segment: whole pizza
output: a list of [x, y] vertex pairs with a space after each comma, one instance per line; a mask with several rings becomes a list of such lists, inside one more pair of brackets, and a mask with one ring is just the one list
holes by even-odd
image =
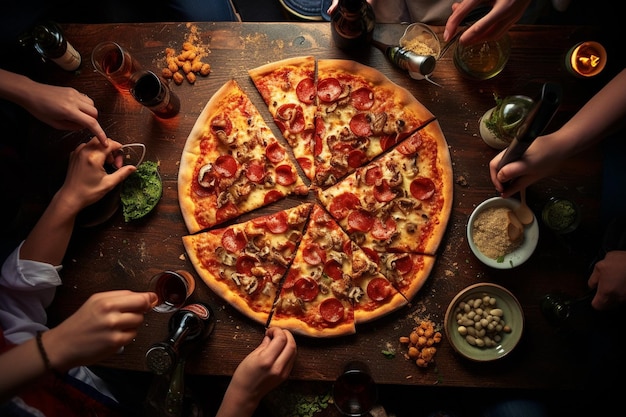
[[[333, 337], [356, 333], [356, 325], [369, 322], [408, 305], [430, 275], [450, 217], [453, 195], [452, 166], [447, 143], [436, 118], [414, 96], [374, 69], [350, 60], [317, 60], [310, 55], [273, 62], [248, 71], [251, 79], [283, 137], [277, 138], [241, 86], [234, 80], [227, 81], [210, 99], [186, 140], [179, 167], [178, 192], [182, 215], [190, 234], [183, 237], [184, 247], [196, 271], [209, 288], [243, 314], [262, 325], [286, 328], [297, 334], [315, 337]], [[272, 205], [290, 195], [303, 196], [293, 207], [276, 209], [272, 214], [253, 216], [254, 210]], [[251, 213], [251, 220], [238, 221], [243, 213]]]

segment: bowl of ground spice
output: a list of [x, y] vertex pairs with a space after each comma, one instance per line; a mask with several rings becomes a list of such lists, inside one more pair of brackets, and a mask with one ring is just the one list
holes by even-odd
[[528, 260], [534, 251], [538, 242], [539, 234], [538, 221], [534, 217], [531, 224], [523, 226], [515, 214], [515, 210], [521, 205], [517, 199], [494, 197], [479, 204], [470, 216], [467, 226], [467, 237], [469, 246], [476, 257], [487, 266], [498, 269], [508, 269], [516, 267]]

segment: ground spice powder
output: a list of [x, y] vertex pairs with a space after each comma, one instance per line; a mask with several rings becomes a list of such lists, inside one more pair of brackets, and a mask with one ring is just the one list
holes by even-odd
[[508, 234], [509, 216], [510, 209], [505, 207], [492, 207], [486, 209], [477, 215], [472, 226], [473, 228], [473, 239], [474, 243], [483, 254], [492, 259], [497, 259], [512, 252], [520, 246], [523, 241], [523, 237], [515, 242], [510, 239]]

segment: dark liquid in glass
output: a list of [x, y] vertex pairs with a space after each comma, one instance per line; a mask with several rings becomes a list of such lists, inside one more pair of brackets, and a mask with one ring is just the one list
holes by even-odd
[[164, 118], [171, 118], [178, 114], [180, 107], [180, 99], [172, 92], [168, 88], [154, 73], [146, 73], [139, 78], [136, 82], [132, 92], [133, 96], [141, 103], [150, 109], [157, 117]]
[[334, 400], [337, 407], [344, 415], [351, 416], [364, 416], [372, 409], [377, 399], [376, 386], [371, 376], [363, 372], [355, 370], [345, 373], [337, 379], [334, 385], [333, 392]]
[[113, 49], [106, 54], [103, 60], [102, 65], [103, 70], [104, 68], [105, 73], [110, 74], [120, 70], [123, 62], [123, 57], [122, 52], [118, 49]]
[[184, 282], [180, 278], [169, 273], [163, 273], [159, 278], [157, 284], [157, 291], [163, 299], [166, 304], [177, 307], [181, 306], [185, 302], [187, 294], [187, 288]]

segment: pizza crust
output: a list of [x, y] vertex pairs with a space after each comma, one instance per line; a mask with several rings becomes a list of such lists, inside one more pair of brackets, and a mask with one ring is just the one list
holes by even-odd
[[[322, 128], [336, 134], [342, 129], [350, 129], [351, 118], [356, 117], [371, 120], [384, 114], [391, 125], [403, 127], [389, 134], [373, 134], [364, 150], [364, 157], [342, 177], [336, 176], [334, 184], [322, 186], [311, 173], [303, 170], [312, 181], [311, 189], [315, 190], [317, 199], [336, 220], [336, 225], [351, 243], [351, 265], [344, 284], [335, 281], [336, 293], [325, 292], [299, 312], [277, 309], [283, 296], [298, 299], [285, 289], [289, 273], [303, 266], [298, 254], [305, 243], [304, 236], [293, 248], [293, 257], [264, 299], [255, 303], [222, 275], [233, 267], [207, 267], [207, 262], [215, 262], [219, 238], [226, 228], [212, 229], [219, 221], [215, 218], [198, 221], [198, 213], [205, 217], [205, 209], [200, 210], [192, 185], [198, 178], [197, 160], [208, 151], [214, 151], [206, 140], [210, 134], [209, 125], [214, 115], [224, 113], [224, 97], [241, 89], [234, 80], [227, 81], [210, 99], [192, 128], [182, 153], [178, 179], [179, 202], [185, 223], [191, 235], [182, 238], [191, 263], [210, 289], [240, 312], [259, 324], [280, 326], [300, 335], [318, 338], [337, 337], [356, 333], [356, 324], [367, 323], [387, 315], [405, 306], [415, 297], [430, 275], [451, 214], [453, 195], [453, 170], [448, 146], [440, 126], [433, 114], [405, 89], [397, 85], [375, 69], [350, 60], [318, 60], [315, 80], [336, 76], [353, 89], [363, 88], [362, 92], [371, 91], [372, 106], [365, 102], [371, 98], [366, 93], [354, 98], [366, 109], [345, 108], [333, 115], [336, 104], [320, 103], [320, 96], [306, 111], [310, 116], [312, 108], [318, 117], [313, 129], [321, 136]], [[371, 184], [368, 190], [361, 187], [368, 169], [376, 164], [407, 166], [416, 165], [416, 170], [410, 174], [403, 172], [408, 178], [403, 184], [403, 194], [417, 193], [422, 201], [406, 213], [419, 223], [418, 236], [400, 233], [395, 239], [374, 238], [356, 230], [331, 206], [346, 191], [354, 193], [363, 204], [374, 202], [372, 191], [375, 183], [379, 197], [385, 199], [380, 180]], [[296, 95], [293, 88], [301, 79], [288, 71], [307, 71], [317, 61], [309, 55], [274, 62], [249, 70], [249, 74], [266, 103], [276, 123], [280, 123], [276, 114], [283, 101], [293, 103]], [[320, 303], [333, 298], [340, 300], [344, 317], [335, 323], [308, 325], [306, 320], [320, 320]], [[423, 187], [410, 185], [416, 175], [427, 177], [435, 191]], [[303, 230], [330, 235], [330, 231], [308, 220]], [[295, 156], [314, 152], [313, 144], [304, 146], [291, 147]], [[280, 73], [280, 83], [268, 90], [267, 78]], [[308, 141], [285, 132], [285, 140]], [[233, 218], [251, 209], [242, 204]], [[385, 225], [382, 219], [377, 219], [379, 232], [383, 234]], [[256, 208], [272, 203], [256, 200]], [[227, 227], [241, 227], [251, 221]], [[298, 187], [305, 184], [298, 177]], [[384, 208], [385, 202], [372, 213]], [[420, 196], [434, 191], [433, 196]], [[339, 256], [335, 253], [326, 252], [330, 256]], [[334, 123], [344, 124], [340, 129]], [[313, 203], [306, 203], [311, 210]]]

